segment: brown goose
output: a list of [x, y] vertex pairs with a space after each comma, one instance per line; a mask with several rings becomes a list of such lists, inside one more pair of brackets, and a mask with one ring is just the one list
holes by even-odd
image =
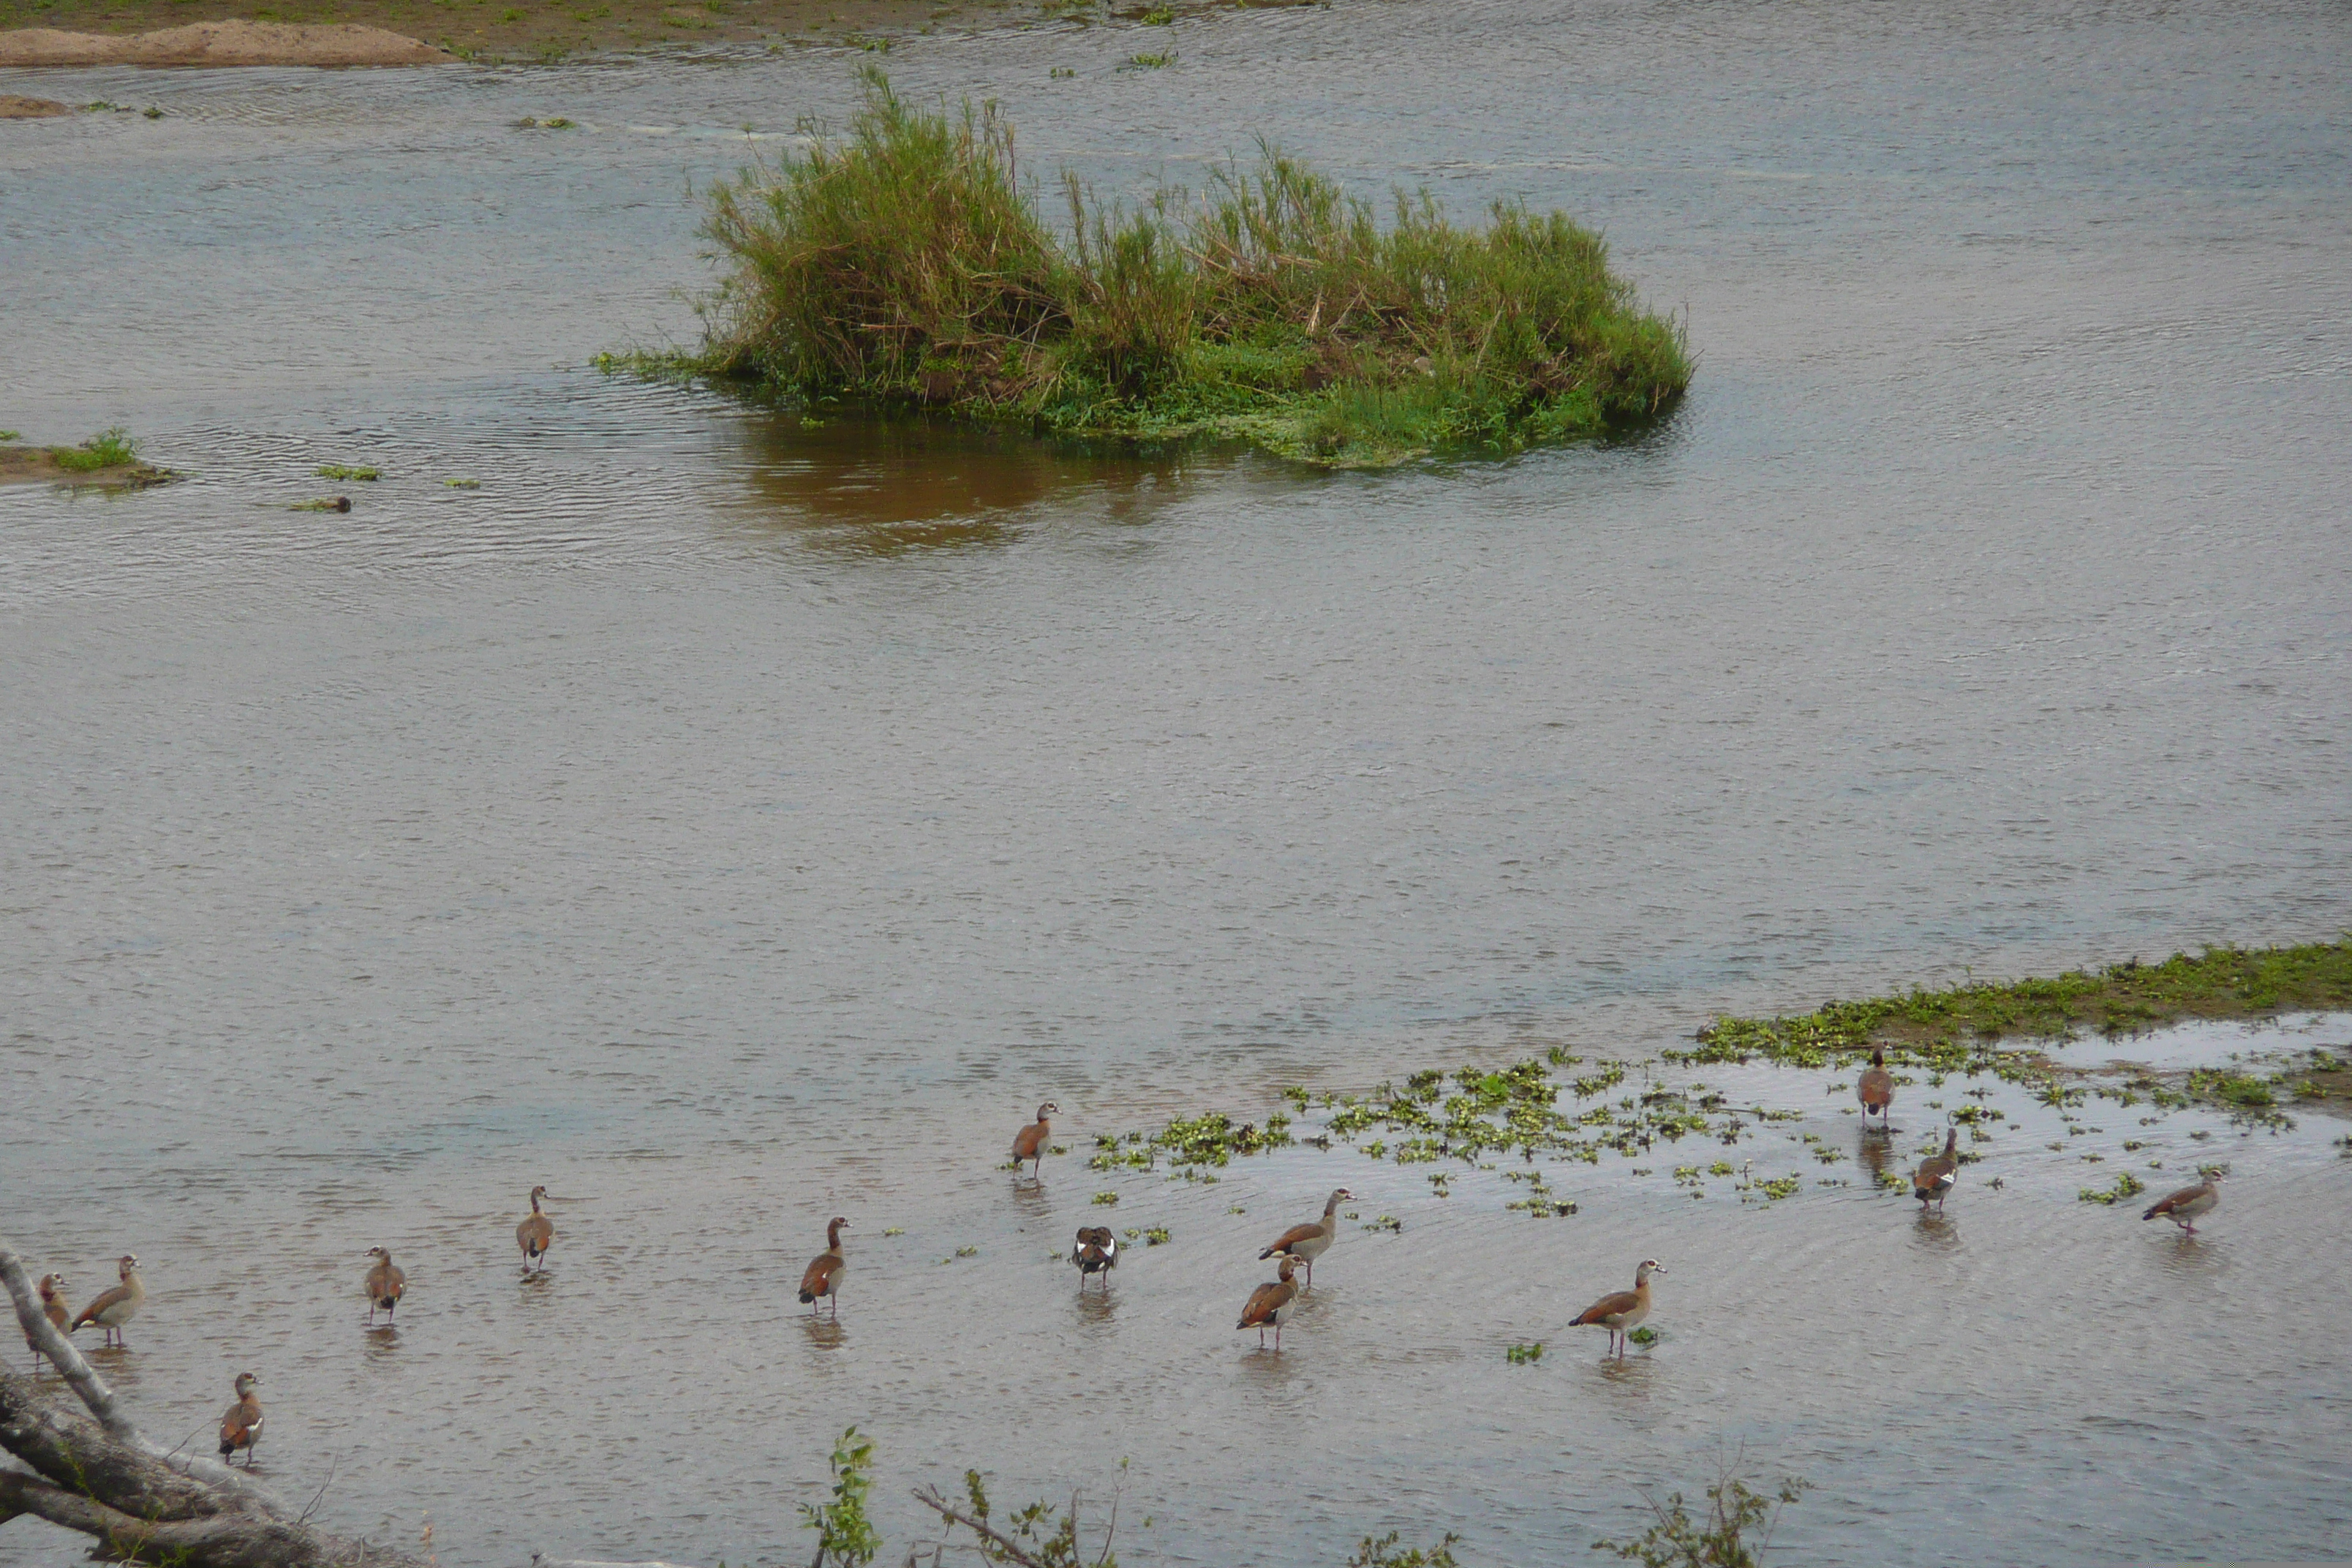
[[1956, 1184], [1958, 1164], [1957, 1152], [1957, 1128], [1949, 1128], [1942, 1154], [1921, 1161], [1912, 1177], [1913, 1193], [1924, 1207], [1932, 1200], [1940, 1211], [1946, 1197]]
[[369, 1323], [373, 1325], [376, 1310], [383, 1310], [389, 1320], [394, 1316], [397, 1303], [404, 1294], [405, 1283], [404, 1272], [394, 1265], [387, 1249], [378, 1246], [371, 1247], [366, 1255], [377, 1260], [365, 1278], [365, 1290], [370, 1302]]
[[1081, 1271], [1081, 1289], [1089, 1277], [1099, 1276], [1107, 1291], [1109, 1281], [1109, 1273], [1117, 1265], [1118, 1244], [1111, 1229], [1106, 1226], [1078, 1228], [1070, 1259]]
[[1883, 1049], [1874, 1048], [1870, 1066], [1860, 1076], [1856, 1090], [1862, 1106], [1865, 1127], [1872, 1113], [1876, 1112], [1880, 1118], [1881, 1131], [1888, 1131], [1886, 1121], [1895, 1089], [1894, 1077], [1885, 1067]]
[[1353, 1200], [1353, 1194], [1343, 1186], [1330, 1193], [1320, 1221], [1293, 1226], [1260, 1253], [1260, 1260], [1281, 1255], [1305, 1263], [1307, 1271], [1306, 1284], [1311, 1288], [1314, 1261], [1331, 1247], [1337, 1234], [1336, 1210], [1341, 1202]]
[[[71, 1313], [61, 1293], [68, 1280], [62, 1274], [51, 1273], [43, 1277], [37, 1285], [42, 1313], [60, 1334], [70, 1332]], [[27, 1345], [38, 1358], [43, 1352], [28, 1330], [26, 1336]]]
[[2199, 1184], [2176, 1191], [2149, 1207], [2143, 1215], [2143, 1221], [2163, 1216], [2171, 1219], [2188, 1235], [2195, 1235], [2194, 1220], [2218, 1206], [2219, 1186], [2223, 1178], [2219, 1172], [2208, 1170]]
[[1651, 1276], [1669, 1271], [1657, 1259], [1645, 1259], [1638, 1265], [1634, 1290], [1606, 1295], [1572, 1320], [1570, 1326], [1601, 1325], [1609, 1333], [1611, 1346], [1622, 1359], [1627, 1332], [1649, 1316], [1653, 1303]]
[[1280, 1351], [1280, 1329], [1292, 1309], [1299, 1289], [1293, 1278], [1296, 1266], [1291, 1257], [1285, 1256], [1280, 1262], [1277, 1281], [1263, 1283], [1256, 1287], [1247, 1300], [1236, 1327], [1237, 1331], [1255, 1327], [1258, 1330], [1260, 1349], [1265, 1348], [1265, 1329], [1270, 1324], [1276, 1331], [1275, 1351]]
[[837, 1318], [837, 1288], [845, 1267], [841, 1244], [841, 1234], [846, 1225], [845, 1219], [836, 1216], [829, 1222], [827, 1232], [827, 1249], [810, 1262], [804, 1272], [799, 1293], [800, 1302], [812, 1305], [812, 1317], [816, 1315], [815, 1304], [821, 1297], [830, 1303], [832, 1315]]
[[536, 1264], [542, 1264], [543, 1257], [554, 1237], [554, 1226], [541, 1210], [541, 1200], [548, 1194], [544, 1185], [534, 1185], [530, 1195], [531, 1214], [519, 1224], [515, 1235], [523, 1257], [523, 1266], [527, 1272]]
[[138, 1271], [138, 1258], [132, 1255], [124, 1255], [119, 1261], [120, 1283], [93, 1300], [72, 1322], [69, 1332], [96, 1322], [103, 1331], [101, 1342], [121, 1348], [128, 1348], [121, 1329], [139, 1311], [146, 1294]]
[[224, 1459], [229, 1458], [239, 1447], [246, 1451], [247, 1467], [251, 1465], [255, 1446], [263, 1427], [264, 1418], [260, 1404], [254, 1393], [260, 1380], [252, 1373], [244, 1373], [236, 1377], [234, 1384], [237, 1398], [224, 1414], [219, 1429], [219, 1451]]
[[1033, 1177], [1037, 1173], [1050, 1137], [1050, 1115], [1059, 1111], [1057, 1103], [1047, 1101], [1039, 1106], [1034, 1122], [1024, 1127], [1016, 1135], [1012, 1147], [1013, 1163], [1016, 1166], [1024, 1161], [1031, 1162]]

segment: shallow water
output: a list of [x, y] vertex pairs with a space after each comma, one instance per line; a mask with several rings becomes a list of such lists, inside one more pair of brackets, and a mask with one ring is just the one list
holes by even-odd
[[[1688, 311], [1701, 376], [1668, 428], [1633, 447], [1333, 479], [1217, 451], [1129, 458], [781, 416], [594, 374], [589, 353], [691, 333], [697, 185], [848, 104], [851, 58], [823, 51], [509, 70], [18, 74], [0, 89], [166, 109], [0, 127], [6, 426], [47, 441], [126, 423], [191, 481], [115, 501], [0, 490], [0, 871], [10, 917], [4, 1233], [86, 1295], [131, 1247], [155, 1296], [110, 1370], [161, 1432], [198, 1431], [247, 1365], [268, 1380], [264, 1472], [341, 1522], [409, 1537], [428, 1507], [444, 1562], [520, 1564], [530, 1552], [785, 1563], [842, 1426], [876, 1435], [891, 1561], [919, 1527], [906, 1488], [983, 1467], [1004, 1501], [1126, 1478], [1128, 1561], [1336, 1563], [1364, 1532], [1462, 1531], [1465, 1563], [1565, 1562], [1640, 1525], [1636, 1486], [1695, 1489], [1728, 1448], [1816, 1484], [1781, 1526], [1791, 1561], [2065, 1562], [2352, 1555], [2344, 1332], [2351, 1171], [2321, 1118], [2273, 1138], [2187, 1111], [2151, 1130], [2098, 1105], [2078, 1136], [2021, 1104], [1941, 1221], [1851, 1186], [1864, 1148], [1830, 1074], [1751, 1074], [1739, 1092], [1817, 1113], [1727, 1152], [1810, 1184], [1772, 1205], [1603, 1166], [1555, 1176], [1578, 1215], [1530, 1222], [1505, 1182], [1294, 1149], [1190, 1186], [1085, 1172], [1088, 1134], [1532, 1048], [1645, 1056], [1725, 1007], [1791, 1007], [1889, 985], [2334, 933], [2347, 924], [2347, 444], [2352, 389], [2344, 18], [2327, 7], [1885, 9], [1346, 5], [1181, 22], [908, 42], [887, 61], [901, 89], [1002, 97], [1037, 169], [1070, 162], [1109, 188], [1199, 174], [1261, 129], [1365, 186], [1427, 181], [1457, 213], [1513, 195], [1598, 222], [1653, 300]], [[1339, 1180], [1403, 1227], [1341, 1241], [1278, 1360], [1228, 1331], [1264, 1243]], [[2234, 1179], [2194, 1244], [2074, 1195], [2119, 1169], [2131, 1137], [2172, 1172], [2221, 1147]], [[1612, 1367], [1562, 1323], [1648, 1255], [1666, 1259], [1656, 1348]], [[1169, 1225], [1097, 1306], [1048, 1258], [1113, 1189], [1120, 1226]], [[834, 1212], [856, 1226], [839, 1333], [793, 1322], [790, 1288]], [[1031, 1189], [991, 1164], [1047, 1094], [1075, 1150]], [[362, 1331], [359, 1254], [383, 1241], [415, 1281], [396, 1335]], [[553, 1268], [524, 1285], [506, 1248], [532, 1182], [562, 1194]], [[2270, 1044], [2194, 1034], [2143, 1046], [2171, 1066]], [[61, 1565], [76, 1549], [14, 1523], [0, 1561]], [[1896, 1169], [1940, 1115], [1905, 1105]], [[382, 464], [374, 486], [317, 479], [322, 462]], [[343, 489], [349, 516], [283, 510]]]

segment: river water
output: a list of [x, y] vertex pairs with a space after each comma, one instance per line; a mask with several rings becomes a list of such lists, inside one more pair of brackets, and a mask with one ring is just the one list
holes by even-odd
[[[135, 1249], [153, 1296], [110, 1374], [160, 1434], [202, 1436], [242, 1368], [265, 1377], [264, 1475], [331, 1520], [475, 1564], [557, 1555], [798, 1563], [833, 1436], [853, 1421], [877, 1441], [886, 1562], [922, 1529], [908, 1488], [983, 1468], [1002, 1502], [1123, 1486], [1126, 1562], [1338, 1563], [1365, 1533], [1459, 1531], [1465, 1564], [1577, 1562], [1644, 1522], [1638, 1489], [1696, 1491], [1725, 1460], [1813, 1483], [1780, 1528], [1786, 1561], [1851, 1564], [2352, 1557], [2351, 1172], [2324, 1116], [2276, 1134], [2096, 1100], [2065, 1119], [2019, 1096], [1942, 1219], [1870, 1190], [1864, 1165], [1906, 1170], [1961, 1085], [1906, 1087], [1890, 1156], [1859, 1136], [1839, 1074], [1717, 1073], [1749, 1100], [1807, 1111], [1742, 1146], [1556, 1171], [1578, 1215], [1531, 1222], [1512, 1183], [1301, 1148], [1235, 1163], [1215, 1186], [1085, 1170], [1092, 1138], [1209, 1107], [1259, 1120], [1276, 1097], [1539, 1049], [1643, 1058], [1716, 1011], [2343, 930], [2352, 836], [2346, 496], [2352, 493], [2352, 31], [2340, 6], [1339, 5], [907, 40], [886, 61], [902, 91], [1000, 98], [1036, 171], [1071, 164], [1108, 191], [1200, 175], [1261, 132], [1365, 189], [1425, 183], [1458, 215], [1514, 196], [1596, 223], [1653, 302], [1687, 314], [1699, 376], [1666, 428], [1633, 445], [1329, 478], [1224, 451], [1118, 458], [793, 418], [596, 374], [593, 353], [692, 337], [698, 190], [853, 102], [855, 51], [792, 48], [517, 69], [16, 73], [0, 89], [163, 110], [0, 125], [1, 424], [47, 442], [125, 424], [188, 481], [117, 500], [0, 490], [0, 871], [8, 919], [0, 1225], [82, 1298]], [[1229, 1331], [1264, 1243], [1344, 1181], [1360, 1199], [1278, 1358]], [[2224, 1205], [2193, 1241], [2074, 1194], [2130, 1167], [2158, 1192], [2211, 1152], [2233, 1165]], [[1659, 1257], [1661, 1343], [1609, 1366], [1569, 1317]], [[1169, 1228], [1095, 1305], [1049, 1255], [1092, 1218]], [[793, 1287], [834, 1213], [853, 1222], [838, 1331], [795, 1322]], [[2347, 1044], [2345, 1018], [2148, 1045], [2168, 1061]], [[1015, 1127], [1051, 1096], [1068, 1148], [1033, 1186], [995, 1167]], [[411, 1274], [396, 1331], [363, 1329], [361, 1253], [382, 1242]], [[534, 1182], [559, 1195], [552, 1268], [521, 1282], [509, 1237]], [[1716, 1152], [1807, 1184], [1782, 1201], [1667, 1170]], [[0, 1562], [63, 1565], [74, 1543], [24, 1521], [0, 1530]], [[341, 490], [348, 516], [286, 510]]]

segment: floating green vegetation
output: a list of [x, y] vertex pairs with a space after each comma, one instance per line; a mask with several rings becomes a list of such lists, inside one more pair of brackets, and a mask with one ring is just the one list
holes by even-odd
[[1172, 1239], [1172, 1235], [1169, 1228], [1163, 1226], [1154, 1226], [1144, 1228], [1143, 1237], [1146, 1247], [1156, 1247], [1169, 1244]]
[[908, 105], [870, 68], [863, 104], [845, 131], [715, 192], [706, 229], [735, 269], [704, 310], [709, 335], [698, 354], [598, 356], [604, 370], [734, 379], [803, 402], [928, 406], [955, 417], [1088, 439], [1237, 439], [1320, 466], [1385, 466], [1441, 450], [1498, 452], [1631, 430], [1673, 405], [1691, 374], [1679, 328], [1638, 308], [1631, 286], [1610, 271], [1604, 242], [1560, 216], [1500, 204], [1479, 229], [1455, 227], [1427, 194], [1399, 196], [1385, 225], [1370, 205], [1269, 146], [1254, 169], [1221, 169], [1202, 194], [1165, 187], [1132, 208], [1104, 204], [1066, 175], [1067, 238], [1052, 233], [1014, 161], [1013, 132], [991, 107], [952, 116]]
[[[1455, 1158], [1475, 1163], [1486, 1152], [1515, 1152], [1528, 1163], [1544, 1153], [1596, 1163], [1604, 1150], [1631, 1154], [1696, 1133], [1707, 1133], [1731, 1144], [1742, 1135], [1738, 1115], [1720, 1095], [1655, 1087], [1611, 1103], [1586, 1104], [1622, 1084], [1626, 1070], [1619, 1063], [1560, 1085], [1552, 1068], [1576, 1066], [1577, 1058], [1555, 1053], [1557, 1060], [1531, 1058], [1496, 1071], [1467, 1067], [1451, 1075], [1433, 1069], [1412, 1075], [1401, 1086], [1385, 1081], [1363, 1097], [1335, 1097], [1328, 1125], [1330, 1135], [1350, 1140], [1370, 1130], [1407, 1134], [1392, 1150], [1399, 1164]], [[1361, 1152], [1377, 1158], [1391, 1152], [1386, 1139], [1359, 1145]], [[1579, 1104], [1568, 1110], [1559, 1104], [1563, 1087]]]
[[1130, 56], [1122, 68], [1154, 70], [1164, 68], [1175, 63], [1179, 56], [1172, 52], [1140, 53]]
[[548, 130], [562, 130], [577, 128], [577, 122], [566, 117], [551, 117], [542, 119], [526, 116], [515, 121], [516, 128], [525, 130], [541, 129]]
[[341, 480], [372, 482], [381, 479], [381, 471], [375, 467], [356, 467], [339, 464], [326, 464], [316, 468], [315, 472], [319, 476]]
[[1802, 1179], [1800, 1174], [1792, 1173], [1787, 1176], [1756, 1183], [1755, 1186], [1767, 1199], [1775, 1201], [1793, 1195], [1801, 1189]]
[[1361, 1228], [1368, 1231], [1393, 1233], [1402, 1232], [1402, 1221], [1393, 1215], [1384, 1214], [1363, 1223]]
[[886, 1237], [905, 1235], [904, 1227], [891, 1226], [884, 1229], [880, 1234]]
[[0, 429], [0, 444], [18, 442], [22, 439], [22, 432], [11, 429]]
[[137, 461], [138, 441], [121, 426], [115, 426], [92, 436], [76, 447], [54, 447], [47, 450], [59, 468], [71, 472], [87, 473], [131, 464]]
[[1539, 1361], [1544, 1352], [1544, 1346], [1541, 1341], [1530, 1343], [1515, 1343], [1507, 1347], [1506, 1352], [1507, 1361], [1511, 1364], [1529, 1364]]
[[1119, 1202], [1119, 1194], [1115, 1191], [1096, 1192], [1091, 1201], [1093, 1205], [1098, 1206], [1114, 1206]]
[[289, 510], [311, 512], [331, 512], [348, 513], [352, 509], [352, 504], [348, 497], [317, 498], [289, 505]]
[[2144, 1184], [2127, 1171], [2118, 1174], [2112, 1185], [2106, 1188], [2084, 1188], [2078, 1191], [2078, 1201], [2111, 1205], [2138, 1194], [2146, 1190]]
[[1074, 79], [1076, 74], [1074, 68], [1055, 67], [1049, 72], [1049, 79]]
[[477, 479], [464, 478], [449, 478], [443, 480], [444, 487], [459, 489], [478, 489], [481, 486], [481, 481]]
[[1627, 1338], [1633, 1344], [1644, 1347], [1654, 1346], [1665, 1337], [1661, 1330], [1644, 1325], [1636, 1327], [1628, 1333]]
[[2193, 1069], [2188, 1076], [2187, 1087], [2190, 1094], [2217, 1101], [2234, 1109], [2250, 1111], [2267, 1111], [2276, 1104], [2273, 1079], [2255, 1077], [2232, 1068]]

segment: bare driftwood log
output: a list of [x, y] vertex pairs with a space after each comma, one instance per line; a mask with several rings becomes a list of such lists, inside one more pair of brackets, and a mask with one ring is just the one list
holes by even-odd
[[102, 1378], [43, 1314], [19, 1256], [0, 1239], [0, 1274], [26, 1334], [63, 1376], [83, 1409], [45, 1392], [31, 1377], [0, 1368], [0, 1444], [28, 1470], [0, 1469], [0, 1522], [24, 1513], [93, 1536], [98, 1556], [121, 1561], [173, 1561], [193, 1568], [427, 1568], [417, 1556], [317, 1530], [249, 1478], [211, 1458], [165, 1450], [141, 1434]]

